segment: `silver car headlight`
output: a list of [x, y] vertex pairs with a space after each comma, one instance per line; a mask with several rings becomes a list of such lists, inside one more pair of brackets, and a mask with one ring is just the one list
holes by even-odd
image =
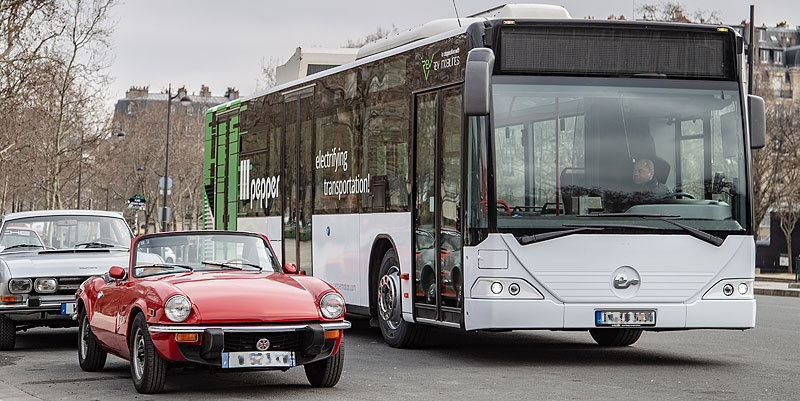
[[334, 292], [330, 292], [321, 298], [319, 302], [319, 306], [322, 314], [325, 318], [330, 319], [334, 319], [338, 318], [342, 316], [344, 312], [344, 300], [341, 295]]
[[165, 304], [164, 312], [168, 319], [174, 322], [179, 323], [185, 321], [188, 317], [191, 311], [191, 303], [184, 295], [176, 295], [168, 299], [168, 300]]
[[31, 291], [33, 287], [31, 279], [24, 278], [26, 279], [11, 279], [8, 284], [9, 291], [14, 294], [19, 294], [32, 292]]
[[51, 293], [55, 293], [57, 289], [57, 283], [56, 279], [52, 278], [37, 278], [34, 282], [34, 288], [37, 293], [44, 293], [42, 294]]

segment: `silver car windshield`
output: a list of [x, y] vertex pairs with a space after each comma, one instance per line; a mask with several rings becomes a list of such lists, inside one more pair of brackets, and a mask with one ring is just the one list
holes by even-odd
[[[41, 250], [41, 246], [36, 249], [32, 247], [42, 243], [47, 250], [81, 249], [88, 248], [129, 248], [132, 235], [125, 221], [121, 218], [102, 216], [38, 216], [6, 221], [0, 234], [0, 243], [3, 247], [3, 252], [33, 250]], [[22, 244], [19, 240], [22, 233], [27, 233], [28, 242], [34, 246], [14, 246]]]

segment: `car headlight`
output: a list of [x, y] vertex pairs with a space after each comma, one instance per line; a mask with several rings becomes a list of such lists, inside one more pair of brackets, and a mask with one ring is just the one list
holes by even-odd
[[33, 288], [31, 279], [11, 279], [8, 285], [9, 291], [14, 294], [27, 293], [31, 292], [32, 288]]
[[56, 292], [57, 288], [57, 281], [53, 278], [37, 278], [34, 282], [34, 288], [37, 293], [52, 293]]
[[334, 292], [330, 292], [321, 298], [319, 302], [319, 306], [322, 314], [325, 318], [330, 319], [334, 319], [338, 318], [342, 316], [344, 312], [344, 300], [341, 295]]
[[185, 321], [188, 317], [191, 311], [191, 303], [184, 295], [175, 295], [168, 300], [165, 304], [164, 311], [168, 319], [174, 322], [179, 323]]

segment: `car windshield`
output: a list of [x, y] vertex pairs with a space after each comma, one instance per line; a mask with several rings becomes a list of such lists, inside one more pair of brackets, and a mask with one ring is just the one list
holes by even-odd
[[36, 231], [31, 229], [20, 227], [8, 227], [0, 238], [0, 252], [24, 251], [31, 250], [41, 250], [45, 248], [44, 244]]
[[42, 245], [48, 250], [82, 249], [95, 248], [129, 248], [132, 234], [124, 219], [120, 217], [102, 216], [70, 216], [62, 215], [60, 216], [38, 216], [11, 220], [6, 222], [0, 235], [0, 243], [5, 247], [3, 251], [22, 250], [34, 250], [38, 249], [31, 246], [24, 247], [15, 245]]
[[657, 219], [633, 222], [620, 214], [658, 216], [675, 220], [689, 227], [720, 234], [741, 233], [748, 227], [744, 140], [740, 95], [736, 83], [691, 82], [664, 80], [601, 79], [583, 80], [519, 77], [498, 77], [493, 85], [494, 122], [493, 139], [495, 151], [498, 229], [523, 234], [565, 229], [576, 225], [624, 223], [607, 232], [625, 231], [624, 224], [633, 224], [651, 230], [677, 230], [676, 225]]
[[135, 256], [134, 278], [160, 274], [193, 271], [209, 271], [240, 270], [281, 272], [280, 264], [268, 245], [262, 237], [253, 234], [188, 232], [157, 235], [140, 239], [134, 246]]

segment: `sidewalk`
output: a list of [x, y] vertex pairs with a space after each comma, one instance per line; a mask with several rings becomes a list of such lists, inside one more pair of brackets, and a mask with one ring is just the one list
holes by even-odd
[[785, 296], [800, 297], [800, 283], [795, 282], [795, 275], [787, 273], [765, 273], [756, 275], [756, 280], [754, 284], [754, 293], [757, 295], [762, 295]]

